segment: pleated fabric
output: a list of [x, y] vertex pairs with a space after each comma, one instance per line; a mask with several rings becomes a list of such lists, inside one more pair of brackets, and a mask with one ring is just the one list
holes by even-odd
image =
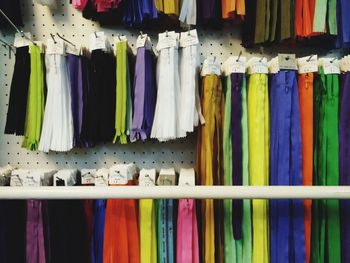
[[[112, 263], [116, 262], [125, 263], [140, 263], [140, 245], [138, 223], [138, 212], [136, 200], [125, 200], [107, 200], [104, 231], [103, 254], [103, 263]], [[133, 185], [133, 181], [129, 180], [128, 185]]]
[[[253, 74], [249, 76], [248, 89], [248, 133], [249, 138], [248, 142], [249, 146], [249, 183], [253, 186], [261, 186], [269, 184], [269, 147], [270, 141], [269, 122], [268, 83], [268, 79], [266, 74]], [[252, 227], [253, 231], [252, 250], [252, 263], [269, 263], [269, 238], [268, 202], [264, 200], [252, 200]]]
[[157, 230], [156, 223], [156, 206], [154, 200], [150, 199], [144, 199], [139, 201], [139, 216], [140, 238], [140, 263], [157, 263], [157, 235], [156, 228]]
[[73, 142], [73, 147], [85, 147], [88, 145], [81, 138], [80, 136], [82, 128], [83, 116], [83, 87], [82, 58], [83, 57], [71, 54], [67, 54], [66, 58], [70, 88], [71, 106], [73, 122], [74, 133]]
[[337, 1], [337, 14], [338, 28], [338, 32], [336, 46], [337, 48], [343, 47], [348, 48], [350, 45], [350, 27], [348, 26], [350, 22], [350, 16], [348, 15], [348, 11], [350, 7], [350, 2], [345, 0], [339, 0], [341, 1]]
[[[201, 102], [203, 115], [205, 120], [205, 125], [200, 127], [198, 142], [197, 157], [198, 181], [202, 185], [223, 185], [224, 181], [223, 170], [223, 159], [222, 146], [223, 140], [222, 136], [223, 122], [222, 118], [224, 110], [224, 95], [220, 77], [215, 75], [206, 75], [202, 80]], [[223, 262], [223, 223], [220, 218], [223, 218], [223, 202], [218, 200], [203, 200], [201, 204], [201, 232], [203, 236], [200, 237], [202, 250], [201, 262], [211, 263], [212, 262]], [[214, 214], [216, 219], [214, 219]]]
[[44, 106], [45, 102], [44, 93], [44, 68], [42, 55], [39, 46], [33, 45], [29, 46], [30, 58], [30, 76], [28, 93], [26, 115], [25, 122], [24, 135], [24, 139], [21, 146], [29, 150], [36, 150], [38, 149], [42, 126], [43, 119], [44, 115]]
[[5, 128], [5, 134], [9, 134], [24, 135], [25, 120], [26, 114], [29, 83], [31, 70], [30, 69], [31, 64], [29, 51], [29, 47], [25, 46], [16, 49], [16, 54], [14, 70], [12, 78], [8, 108], [6, 123]]
[[199, 64], [198, 57], [198, 50], [197, 45], [191, 45], [181, 49], [180, 58], [180, 85], [181, 85], [179, 118], [181, 133], [194, 132], [194, 127], [198, 126], [199, 122], [203, 123], [204, 119], [201, 112], [200, 100], [199, 96], [198, 79]]
[[111, 142], [115, 135], [115, 120], [116, 98], [116, 67], [114, 54], [106, 53], [102, 50], [93, 50], [91, 54], [89, 70], [89, 76], [90, 80], [89, 89], [89, 93], [87, 101], [86, 118], [83, 122], [82, 130], [81, 134], [82, 138], [94, 144], [101, 142]]
[[181, 94], [179, 71], [179, 66], [178, 47], [167, 48], [161, 49], [158, 57], [157, 66], [157, 85], [158, 89], [157, 94], [157, 100], [153, 124], [151, 134], [151, 138], [155, 138], [161, 141], [166, 141], [185, 137], [185, 133], [181, 131], [179, 115], [181, 104], [179, 95]]
[[132, 108], [131, 85], [127, 50], [128, 46], [127, 41], [121, 41], [116, 43], [116, 97], [115, 120], [115, 128], [116, 132], [113, 140], [114, 144], [117, 141], [122, 144], [127, 144], [127, 137], [129, 136], [132, 124], [132, 115], [133, 117]]
[[155, 82], [155, 65], [154, 56], [151, 50], [144, 47], [140, 47], [137, 51], [135, 70], [134, 86], [133, 117], [132, 129], [130, 135], [130, 140], [133, 141], [140, 140], [144, 140], [150, 138], [151, 132], [154, 116], [156, 101], [157, 92]]
[[[348, 162], [349, 158], [349, 153], [350, 141], [349, 132], [350, 118], [349, 120], [350, 112], [349, 102], [350, 100], [350, 73], [348, 72], [341, 75], [340, 100], [339, 130], [339, 184], [348, 186], [350, 183], [350, 171]], [[350, 200], [340, 200], [340, 212], [341, 246], [341, 262], [346, 262], [350, 261], [350, 252], [348, 248], [350, 243], [350, 228], [348, 225], [350, 218]]]
[[50, 150], [63, 152], [71, 150], [73, 147], [73, 141], [74, 133], [72, 113], [70, 87], [67, 70], [66, 59], [63, 55], [55, 54], [45, 54], [46, 74], [46, 79], [48, 90], [47, 99], [45, 109], [42, 131], [40, 139], [39, 149], [40, 151], [49, 152]]
[[95, 200], [93, 203], [93, 231], [91, 243], [91, 262], [94, 263], [103, 263], [103, 251], [104, 229], [105, 219], [106, 201], [104, 200]]
[[26, 211], [27, 216], [26, 219], [26, 263], [47, 263], [45, 252], [45, 247], [43, 219], [43, 210], [46, 205], [46, 201], [36, 200], [27, 200]]
[[197, 17], [197, 5], [196, 0], [183, 0], [182, 2], [181, 11], [179, 16], [179, 20], [183, 23], [187, 24], [188, 25], [196, 25]]
[[221, 0], [222, 2], [222, 17], [225, 19], [230, 19], [234, 18], [235, 15], [244, 16], [245, 14], [245, 1], [243, 0]]
[[[302, 185], [301, 133], [297, 78], [295, 71], [280, 70], [279, 72], [271, 76], [270, 89], [271, 130], [270, 139], [270, 185]], [[271, 262], [280, 262], [288, 259], [287, 262], [305, 262], [304, 206], [302, 200], [271, 200], [269, 208], [270, 216], [270, 258]]]
[[315, 0], [295, 0], [295, 35], [298, 37], [306, 37], [310, 36], [313, 32], [313, 24], [315, 8]]
[[158, 244], [157, 246], [158, 262], [163, 263], [174, 263], [175, 261], [174, 232], [174, 200], [168, 200], [162, 199], [158, 200], [157, 207], [157, 238]]
[[198, 234], [198, 230], [196, 212], [196, 203], [194, 199], [180, 199], [178, 206], [177, 228], [176, 249], [176, 263], [199, 263], [199, 255]]
[[222, 24], [222, 6], [221, 4], [222, 0], [209, 0], [205, 1], [197, 0], [197, 5], [198, 23], [206, 27], [220, 27]]
[[133, 0], [131, 1], [127, 1], [123, 3], [123, 11], [124, 13], [123, 18], [123, 22], [129, 26], [141, 26], [145, 25], [148, 21], [154, 20], [158, 18], [158, 15], [154, 0]]
[[[314, 132], [315, 136], [314, 155], [314, 185], [327, 185], [334, 186], [339, 184], [339, 142], [338, 131], [339, 83], [338, 75], [334, 74], [325, 75], [322, 67], [320, 77], [315, 80], [314, 91]], [[313, 200], [312, 235], [312, 241], [311, 262], [341, 262], [340, 228], [339, 209], [339, 200]]]
[[180, 1], [178, 0], [155, 0], [157, 10], [167, 15], [172, 15], [179, 16], [180, 8], [179, 3], [180, 5]]
[[[246, 83], [244, 74], [235, 73], [226, 77], [225, 82], [225, 107], [224, 118], [223, 139], [224, 181], [225, 185], [233, 185], [233, 177], [237, 177], [238, 167], [236, 166], [241, 166], [241, 172], [242, 182], [235, 185], [249, 185], [248, 168], [248, 144], [247, 121], [247, 106]], [[251, 262], [251, 222], [250, 201], [246, 200], [241, 203], [236, 204], [231, 200], [224, 200], [224, 258], [225, 262]]]
[[[307, 73], [303, 74], [299, 74], [298, 79], [298, 89], [299, 99], [300, 119], [301, 130], [302, 152], [302, 177], [303, 185], [308, 186], [313, 185], [313, 136], [313, 107], [314, 109], [313, 100], [313, 87], [314, 73]], [[305, 238], [305, 242], [306, 262], [310, 262], [311, 246], [311, 229], [312, 207], [312, 200], [304, 200], [304, 218]]]

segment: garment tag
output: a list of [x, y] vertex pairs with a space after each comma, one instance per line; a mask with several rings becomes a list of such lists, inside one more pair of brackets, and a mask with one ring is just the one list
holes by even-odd
[[175, 170], [172, 168], [168, 169], [161, 169], [157, 182], [158, 185], [175, 185], [176, 183], [176, 177]]
[[23, 185], [23, 178], [25, 175], [29, 175], [29, 170], [18, 169], [13, 171], [12, 171], [11, 175], [10, 184], [11, 187], [22, 187]]
[[81, 47], [76, 45], [77, 46], [74, 46], [69, 44], [67, 45], [66, 46], [66, 53], [72, 54], [78, 56], [80, 55]]
[[227, 76], [233, 73], [245, 73], [246, 71], [246, 58], [241, 56], [239, 58], [236, 56], [230, 56], [224, 63], [222, 67], [222, 70], [225, 76]]
[[341, 71], [344, 72], [350, 72], [350, 56], [345, 56], [345, 57], [341, 59], [339, 63]]
[[159, 38], [157, 46], [157, 49], [158, 51], [163, 49], [173, 47], [177, 47], [178, 45], [179, 34], [172, 31], [170, 32], [166, 33], [161, 33], [159, 34]]
[[149, 38], [147, 34], [142, 34], [144, 35], [139, 35], [136, 42], [136, 48], [145, 47], [146, 43], [148, 39]]
[[181, 32], [180, 37], [180, 47], [186, 47], [199, 44], [199, 40], [198, 38], [197, 31], [196, 29], [185, 32]]
[[289, 70], [297, 70], [297, 66], [296, 55], [294, 54], [278, 54], [278, 61], [279, 67], [280, 69]]
[[95, 183], [95, 177], [96, 169], [82, 169], [81, 172], [81, 181], [82, 185], [91, 185]]
[[318, 72], [318, 56], [316, 55], [313, 55], [309, 56], [300, 58], [297, 60], [298, 64], [298, 73], [301, 74], [309, 73]]
[[187, 169], [181, 168], [180, 171], [179, 181], [178, 185], [181, 186], [195, 186], [195, 172], [193, 168]]
[[268, 74], [269, 71], [268, 70], [267, 60], [266, 58], [262, 58], [254, 57], [247, 61], [248, 70], [248, 74]]
[[17, 48], [31, 45], [32, 43], [31, 41], [26, 38], [32, 39], [31, 33], [30, 32], [26, 32], [23, 34], [27, 37], [22, 36], [22, 34], [18, 33], [15, 34], [14, 45]]
[[156, 170], [154, 169], [141, 169], [139, 179], [139, 185], [142, 186], [155, 186], [156, 178]]
[[37, 187], [41, 186], [41, 174], [37, 172], [31, 172], [29, 173], [24, 175], [23, 178], [22, 182], [24, 187]]
[[119, 169], [122, 167], [117, 167], [119, 168], [112, 168], [110, 171], [109, 179], [109, 183], [110, 185], [119, 184], [121, 185], [129, 183], [128, 182], [128, 177], [126, 169]]
[[95, 186], [108, 186], [108, 182], [109, 170], [105, 168], [104, 168], [97, 170], [95, 174]]
[[89, 45], [90, 51], [97, 50], [97, 49], [101, 49], [106, 50], [107, 46], [106, 45], [106, 41], [107, 39], [104, 33], [104, 32], [100, 31], [102, 32], [96, 32], [90, 35], [90, 41]]
[[340, 74], [339, 60], [338, 59], [330, 58], [322, 58], [321, 60], [321, 64], [322, 66], [323, 64], [324, 74], [328, 75], [329, 74]]
[[121, 35], [114, 37], [114, 42], [116, 43], [123, 42], [127, 41], [127, 37], [124, 35]]
[[216, 61], [215, 57], [208, 57], [204, 60], [201, 72], [201, 76], [212, 75], [216, 75], [220, 76], [221, 74], [221, 68], [219, 63], [217, 62]]
[[65, 44], [63, 40], [62, 39], [58, 39], [54, 42], [51, 38], [47, 40], [47, 44], [46, 53], [49, 54], [55, 54], [64, 55], [65, 53]]
[[272, 59], [268, 62], [269, 73], [274, 74], [278, 73], [279, 71], [280, 70], [278, 57], [276, 57]]

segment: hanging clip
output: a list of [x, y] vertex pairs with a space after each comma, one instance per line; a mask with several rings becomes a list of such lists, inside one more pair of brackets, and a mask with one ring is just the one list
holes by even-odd
[[307, 62], [310, 62], [312, 58], [314, 55], [312, 53], [312, 56], [311, 54], [307, 60]]
[[98, 36], [95, 30], [94, 32], [95, 38], [98, 38]]
[[189, 24], [188, 29], [188, 33], [187, 31], [188, 36], [190, 36], [191, 26]]
[[329, 62], [332, 63], [336, 60], [337, 60], [337, 57], [335, 57]]
[[240, 58], [242, 54], [242, 52], [241, 50], [236, 61], [237, 62], [239, 62]]
[[117, 34], [117, 37], [119, 41], [121, 41], [120, 34]]
[[63, 37], [58, 33], [56, 33], [57, 36], [66, 42], [74, 47], [75, 47], [77, 46]]
[[260, 57], [262, 58], [258, 61], [261, 63], [265, 57]]
[[56, 44], [58, 43], [56, 41], [53, 34], [51, 32], [50, 35], [55, 45]]
[[166, 32], [166, 37], [170, 36], [168, 34], [168, 30], [166, 30], [165, 34]]
[[140, 30], [140, 35], [143, 40], [144, 37], [142, 30], [141, 32]]

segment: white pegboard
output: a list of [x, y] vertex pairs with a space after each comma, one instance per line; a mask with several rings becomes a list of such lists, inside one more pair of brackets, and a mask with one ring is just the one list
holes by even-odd
[[[11, 135], [3, 135], [5, 125], [14, 61], [14, 55], [10, 60], [7, 49], [0, 46], [0, 82], [2, 88], [0, 92], [0, 165], [9, 164], [25, 168], [62, 168], [73, 167], [77, 168], [102, 167], [108, 167], [116, 163], [123, 163], [134, 162], [140, 167], [150, 168], [175, 167], [178, 171], [179, 167], [195, 167], [197, 135], [193, 133], [186, 139], [164, 143], [154, 142], [139, 142], [125, 145], [113, 144], [103, 144], [90, 149], [74, 149], [67, 153], [59, 153], [51, 152], [47, 154], [40, 152], [32, 152], [21, 148], [22, 138]], [[117, 27], [101, 28], [97, 22], [84, 19], [79, 11], [75, 10], [66, 0], [57, 0], [57, 10], [51, 10], [38, 4], [34, 4], [28, 0], [21, 0], [23, 19], [25, 26], [22, 30], [31, 32], [35, 40], [45, 41], [50, 37], [50, 33], [59, 33], [73, 43], [86, 44], [89, 36], [92, 32], [103, 30], [113, 45], [113, 37], [119, 34], [125, 35], [134, 48], [139, 31], [127, 30], [123, 27]], [[250, 57], [253, 53], [243, 49], [240, 44], [239, 30], [237, 26], [232, 26], [222, 30], [209, 31], [199, 30], [201, 62], [207, 55], [214, 55], [221, 63], [231, 55], [237, 55], [241, 50], [245, 56]], [[12, 44], [15, 31], [11, 29], [2, 33], [1, 38]], [[270, 47], [263, 56], [270, 57], [280, 51]], [[157, 32], [143, 32], [149, 34], [155, 45], [157, 41]], [[299, 55], [316, 54], [315, 50], [300, 50]], [[294, 48], [284, 47], [284, 52], [295, 52]]]

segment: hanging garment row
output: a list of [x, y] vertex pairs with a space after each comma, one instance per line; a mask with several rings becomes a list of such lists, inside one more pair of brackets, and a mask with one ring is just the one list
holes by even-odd
[[[102, 142], [109, 142], [125, 144], [139, 140], [155, 139], [165, 141], [186, 137], [187, 133], [193, 132], [195, 127], [206, 122], [201, 108], [206, 106], [200, 102], [198, 85], [199, 79], [199, 70], [198, 39], [196, 29], [179, 34], [172, 31], [159, 34], [159, 40], [157, 45], [158, 57], [154, 54], [150, 39], [145, 33], [138, 36], [136, 59], [125, 36], [116, 36], [115, 42], [114, 52], [104, 32], [91, 33], [89, 49], [81, 48], [58, 35], [48, 39], [46, 50], [40, 42], [34, 45], [28, 32], [25, 38], [17, 33], [14, 44], [17, 48], [16, 60], [12, 79], [5, 133], [9, 134], [24, 135], [22, 146], [30, 150], [51, 151], [68, 151], [75, 147], [91, 147]], [[237, 58], [230, 57], [222, 68], [204, 63], [202, 70], [204, 76], [206, 71], [213, 70], [218, 74], [222, 72], [239, 72], [244, 73], [252, 68], [264, 74], [277, 72], [279, 68], [272, 60], [267, 66], [266, 59], [252, 59], [247, 62], [240, 54]], [[319, 64], [326, 63], [326, 69], [347, 71], [347, 57], [340, 61], [333, 59], [319, 60], [313, 55], [296, 63], [295, 55], [291, 54], [281, 58], [281, 62], [293, 69], [303, 73], [311, 67], [313, 72], [318, 72]], [[42, 54], [45, 50], [45, 60]]]
[[[39, 200], [17, 201], [0, 201], [1, 208], [7, 210], [0, 217], [1, 262], [13, 263], [78, 262], [132, 263], [143, 262], [190, 262], [199, 263], [199, 252], [196, 210], [196, 201], [192, 199], [168, 200], [89, 200], [47, 201]], [[134, 164], [116, 165], [108, 169], [82, 169], [78, 175], [77, 170], [61, 170], [57, 172], [50, 170], [14, 170], [10, 167], [1, 168], [0, 182], [2, 186], [10, 184], [16, 186], [18, 182], [23, 182], [25, 186], [46, 186], [50, 185], [61, 186], [91, 185], [91, 176], [102, 182], [104, 177], [109, 175], [109, 184], [120, 187], [124, 185], [135, 185], [136, 181], [137, 169]], [[155, 169], [140, 169], [137, 184], [151, 187], [157, 185], [176, 185], [175, 169], [161, 169], [157, 181]], [[194, 185], [195, 178], [193, 169], [181, 169], [178, 185]]]
[[91, 34], [89, 52], [86, 48], [79, 49], [72, 43], [68, 44], [60, 35], [48, 39], [45, 51], [45, 62], [42, 54], [44, 48], [40, 43], [34, 44], [17, 34], [15, 41], [17, 51], [5, 130], [6, 134], [24, 135], [23, 147], [31, 150], [50, 151], [68, 151], [74, 147], [90, 147], [102, 142], [109, 142], [125, 144], [139, 140], [154, 139], [165, 141], [181, 138], [194, 131], [194, 127], [205, 121], [201, 114], [198, 87], [198, 77], [199, 63], [197, 46], [198, 40], [196, 31], [192, 30], [184, 33], [167, 32], [159, 35], [159, 41], [157, 47], [159, 54], [157, 62], [149, 37], [143, 34], [138, 37], [136, 60], [125, 36], [116, 36], [115, 54], [106, 36], [102, 31]]
[[[254, 186], [273, 185], [320, 185], [324, 186], [339, 185], [349, 185], [349, 178], [346, 160], [349, 145], [346, 126], [349, 121], [347, 91], [350, 87], [349, 80], [348, 55], [339, 62], [333, 58], [320, 58], [309, 56], [296, 60], [292, 54], [281, 54], [269, 62], [264, 58], [253, 57], [244, 65], [245, 59], [240, 56], [230, 57], [221, 67], [214, 57], [207, 58], [203, 64], [201, 102], [205, 125], [200, 125], [197, 155], [197, 182], [202, 185], [250, 185]], [[346, 262], [350, 260], [346, 245], [349, 241], [349, 230], [345, 222], [349, 219], [348, 212], [349, 201], [327, 200], [251, 200], [203, 200], [200, 204], [201, 210], [200, 223], [202, 247], [201, 262], [330, 262]], [[221, 78], [221, 68], [225, 77]]]

